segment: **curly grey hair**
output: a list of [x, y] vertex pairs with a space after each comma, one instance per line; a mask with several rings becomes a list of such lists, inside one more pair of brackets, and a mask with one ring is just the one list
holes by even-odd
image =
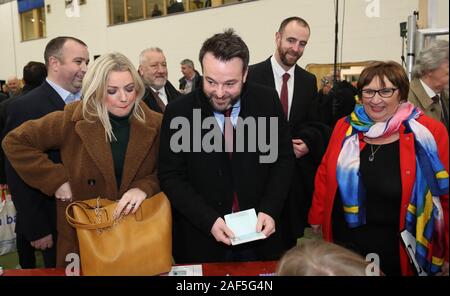
[[433, 40], [427, 47], [423, 48], [417, 57], [412, 72], [414, 78], [418, 78], [422, 77], [426, 74], [440, 67], [443, 63], [448, 62], [449, 54], [449, 42], [445, 40]]

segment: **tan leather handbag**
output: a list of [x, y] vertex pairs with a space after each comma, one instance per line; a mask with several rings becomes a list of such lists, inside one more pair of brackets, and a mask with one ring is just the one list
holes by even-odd
[[118, 202], [100, 198], [73, 202], [66, 208], [66, 219], [70, 225], [76, 228], [80, 250], [82, 275], [155, 275], [170, 271], [172, 262], [172, 221], [170, 204], [165, 194], [162, 192], [149, 198], [145, 199], [135, 214], [130, 214], [113, 221], [113, 214]]

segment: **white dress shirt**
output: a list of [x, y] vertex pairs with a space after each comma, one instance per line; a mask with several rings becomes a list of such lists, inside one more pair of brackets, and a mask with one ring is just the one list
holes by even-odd
[[58, 85], [47, 78], [46, 79], [47, 83], [56, 91], [66, 104], [68, 104], [74, 101], [76, 101], [80, 100], [81, 96], [81, 90], [74, 94], [66, 90]]

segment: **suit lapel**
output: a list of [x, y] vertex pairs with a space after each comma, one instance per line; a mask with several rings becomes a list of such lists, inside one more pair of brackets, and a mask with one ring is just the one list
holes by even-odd
[[42, 85], [44, 93], [47, 95], [45, 95], [50, 103], [50, 104], [54, 106], [55, 110], [63, 110], [65, 106], [65, 102], [64, 101], [58, 93], [52, 88], [48, 82], [44, 81]]
[[166, 92], [168, 102], [169, 102], [178, 97], [180, 94], [171, 83], [168, 79], [164, 87]]
[[429, 108], [433, 102], [431, 98], [428, 95], [422, 85], [419, 79], [413, 79], [410, 84], [410, 88], [412, 92], [413, 92], [419, 102], [420, 102], [421, 106], [418, 106], [425, 110]]
[[290, 111], [289, 122], [293, 122], [297, 115], [297, 110], [299, 109], [298, 105], [299, 105], [302, 99], [301, 97], [302, 91], [301, 92], [302, 87], [300, 78], [301, 74], [297, 65], [295, 65], [294, 80], [294, 84], [292, 102]]
[[267, 70], [263, 71], [263, 78], [265, 81], [266, 86], [276, 89], [275, 83], [273, 70], [270, 59], [272, 58], [270, 57], [265, 61], [265, 65], [266, 69]]

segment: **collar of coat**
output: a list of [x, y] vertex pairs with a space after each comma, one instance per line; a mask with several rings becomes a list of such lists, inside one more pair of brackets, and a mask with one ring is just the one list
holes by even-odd
[[433, 101], [429, 96], [418, 78], [415, 78], [411, 80], [410, 85], [410, 90], [416, 95], [417, 99], [422, 105], [424, 109], [425, 110], [429, 108], [433, 103]]

